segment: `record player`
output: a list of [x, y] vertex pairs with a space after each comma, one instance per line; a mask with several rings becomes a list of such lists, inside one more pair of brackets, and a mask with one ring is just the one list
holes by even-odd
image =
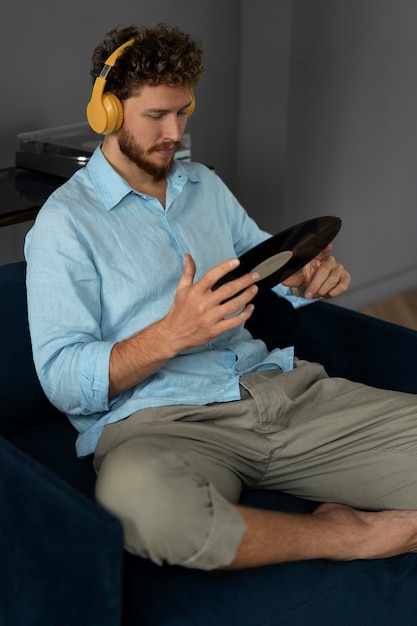
[[17, 135], [16, 164], [18, 168], [33, 170], [68, 178], [79, 169], [85, 166], [97, 146], [101, 143], [102, 138], [92, 131], [87, 123], [80, 123], [71, 125], [21, 133]]
[[[92, 130], [86, 122], [17, 134], [16, 164], [18, 168], [26, 169], [62, 177], [68, 178], [78, 170], [86, 165], [96, 147], [100, 144], [103, 138]], [[191, 161], [191, 136], [187, 134], [183, 136], [182, 146], [176, 154], [177, 160]]]

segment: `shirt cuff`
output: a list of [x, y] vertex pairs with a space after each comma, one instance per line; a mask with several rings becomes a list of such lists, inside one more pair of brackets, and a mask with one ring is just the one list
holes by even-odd
[[87, 414], [107, 411], [109, 408], [109, 368], [110, 354], [115, 342], [93, 342], [83, 346], [81, 353], [79, 367], [79, 383], [80, 405], [82, 414]]
[[285, 299], [291, 303], [294, 308], [299, 308], [315, 302], [318, 299], [307, 299], [303, 297], [294, 295], [290, 287], [282, 286], [284, 285], [280, 284], [272, 288], [272, 289], [277, 295]]

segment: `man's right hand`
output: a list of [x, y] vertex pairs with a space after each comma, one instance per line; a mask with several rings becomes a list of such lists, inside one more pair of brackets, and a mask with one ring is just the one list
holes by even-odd
[[238, 266], [239, 262], [236, 258], [224, 261], [206, 272], [199, 281], [194, 282], [196, 270], [194, 260], [187, 253], [184, 258], [184, 270], [177, 287], [173, 304], [165, 317], [130, 337], [114, 345], [110, 356], [109, 381], [109, 397], [117, 395], [134, 386], [159, 369], [167, 361], [185, 350], [206, 344], [221, 334], [242, 325], [251, 316], [254, 307], [250, 303], [258, 290], [255, 282], [260, 277], [257, 273], [248, 274], [227, 283], [213, 291], [213, 286], [230, 271]]
[[179, 353], [186, 349], [206, 344], [223, 333], [241, 325], [251, 316], [254, 307], [250, 302], [256, 294], [258, 289], [255, 283], [260, 276], [256, 273], [248, 274], [226, 283], [213, 291], [214, 285], [225, 275], [239, 265], [238, 259], [229, 259], [217, 265], [204, 274], [199, 281], [194, 282], [196, 268], [193, 258], [187, 253], [184, 257], [184, 272], [177, 287], [175, 299], [169, 312], [161, 323], [169, 336], [175, 353]]

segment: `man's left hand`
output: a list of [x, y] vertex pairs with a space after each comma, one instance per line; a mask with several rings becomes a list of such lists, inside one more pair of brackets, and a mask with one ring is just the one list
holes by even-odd
[[283, 285], [293, 288], [296, 295], [303, 295], [306, 299], [321, 298], [330, 298], [338, 296], [342, 294], [348, 289], [351, 279], [349, 272], [329, 254], [332, 249], [332, 245], [330, 243], [326, 248], [301, 270], [283, 282]]

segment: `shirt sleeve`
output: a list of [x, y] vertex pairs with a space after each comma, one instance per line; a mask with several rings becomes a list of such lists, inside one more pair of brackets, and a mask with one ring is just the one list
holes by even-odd
[[295, 309], [308, 305], [316, 301], [316, 299], [307, 299], [303, 297], [294, 295], [290, 287], [284, 286], [280, 284], [272, 288], [272, 289], [277, 295], [284, 298], [290, 302]]
[[35, 225], [26, 237], [25, 250], [27, 265], [27, 290], [29, 323], [35, 367], [41, 384], [49, 400], [59, 409], [68, 415], [87, 415], [108, 410], [109, 366], [110, 355], [114, 342], [104, 341], [100, 329], [101, 308], [100, 281], [87, 245], [83, 243], [71, 218], [64, 209], [53, 205], [44, 208], [38, 215]]

